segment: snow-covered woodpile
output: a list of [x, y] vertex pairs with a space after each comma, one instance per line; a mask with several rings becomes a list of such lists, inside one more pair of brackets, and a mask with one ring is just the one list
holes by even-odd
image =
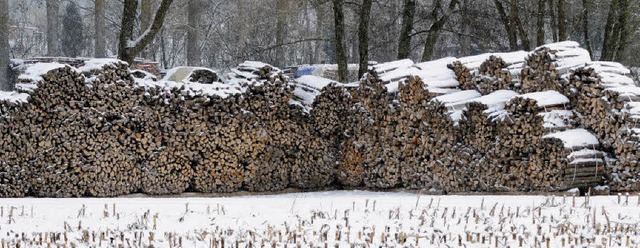
[[139, 192], [151, 194], [173, 194], [187, 191], [200, 192], [277, 191], [288, 187], [319, 189], [329, 186], [387, 189], [400, 187], [454, 192], [469, 191], [550, 191], [607, 184], [616, 190], [638, 190], [640, 177], [636, 153], [640, 130], [635, 124], [640, 117], [639, 90], [627, 76], [628, 70], [619, 64], [591, 61], [587, 53], [572, 41], [543, 46], [532, 52], [496, 53], [463, 58], [447, 58], [418, 64], [405, 60], [374, 65], [358, 85], [346, 85], [308, 75], [295, 81], [285, 77], [279, 69], [260, 62], [244, 62], [223, 78], [214, 79], [211, 73], [198, 74], [199, 79], [176, 82], [155, 79], [129, 70], [125, 63], [114, 60], [90, 60], [78, 69], [55, 63], [33, 65], [27, 68], [15, 92], [0, 92], [0, 196], [111, 196]]

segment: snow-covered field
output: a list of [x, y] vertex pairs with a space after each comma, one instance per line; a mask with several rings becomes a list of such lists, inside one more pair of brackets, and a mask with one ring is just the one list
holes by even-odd
[[0, 247], [47, 247], [166, 247], [370, 247], [391, 246], [414, 247], [507, 247], [569, 247], [573, 246], [640, 247], [640, 195], [576, 197], [570, 196], [439, 196], [404, 193], [384, 193], [353, 191], [333, 191], [316, 193], [298, 193], [264, 196], [245, 196], [222, 198], [204, 198], [198, 197], [166, 198], [56, 199], [0, 199]]

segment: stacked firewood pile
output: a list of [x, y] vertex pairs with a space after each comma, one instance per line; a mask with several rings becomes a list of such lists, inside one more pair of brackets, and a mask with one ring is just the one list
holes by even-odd
[[638, 155], [637, 151], [640, 144], [638, 138], [638, 120], [637, 109], [640, 90], [631, 79], [625, 76], [630, 72], [620, 64], [608, 62], [591, 63], [586, 67], [573, 70], [569, 77], [571, 84], [576, 86], [579, 93], [576, 99], [576, 109], [581, 115], [591, 116], [595, 118], [580, 118], [580, 125], [593, 130], [601, 141], [604, 149], [613, 155], [617, 160], [612, 165], [612, 172], [611, 185], [614, 190], [640, 190], [640, 167], [638, 163]]
[[485, 95], [498, 90], [517, 90], [516, 86], [512, 80], [512, 75], [507, 69], [507, 64], [501, 57], [492, 56], [482, 64], [479, 69], [479, 77], [475, 77], [473, 80], [477, 90], [484, 95]]
[[467, 68], [464, 64], [459, 61], [456, 61], [447, 66], [449, 67], [448, 68], [454, 71], [456, 76], [456, 78], [460, 83], [460, 87], [465, 90], [475, 89], [478, 87], [472, 82], [473, 78], [469, 68]]
[[[278, 191], [288, 187], [318, 189], [334, 186], [386, 189], [399, 187], [440, 190], [450, 192], [470, 191], [561, 190], [573, 187], [586, 187], [607, 183], [619, 190], [633, 189], [640, 177], [637, 162], [640, 128], [635, 124], [640, 117], [640, 90], [628, 82], [621, 67], [606, 63], [590, 63], [565, 71], [570, 65], [561, 60], [581, 53], [557, 45], [538, 49], [519, 64], [513, 57], [481, 56], [453, 64], [451, 58], [418, 64], [400, 61], [374, 65], [358, 87], [330, 84], [318, 88], [318, 94], [300, 96], [279, 69], [259, 62], [245, 62], [232, 71], [225, 83], [205, 84], [194, 82], [174, 83], [133, 77], [126, 64], [118, 61], [89, 61], [81, 68], [51, 64], [20, 77], [19, 93], [0, 94], [0, 117], [0, 196], [112, 196], [140, 192], [151, 194], [174, 194], [188, 191], [197, 192]], [[606, 166], [607, 156], [613, 156], [618, 160]], [[313, 104], [294, 104], [301, 99]]]
[[[586, 187], [604, 183], [606, 170], [605, 165], [605, 156], [604, 152], [600, 151], [599, 142], [595, 135], [584, 129], [573, 129], [550, 134], [545, 136], [543, 145], [546, 170], [552, 171], [551, 173], [543, 176], [543, 178], [553, 177], [546, 186], [551, 186], [567, 188], [580, 187]], [[561, 183], [558, 185], [553, 185], [556, 183]]]

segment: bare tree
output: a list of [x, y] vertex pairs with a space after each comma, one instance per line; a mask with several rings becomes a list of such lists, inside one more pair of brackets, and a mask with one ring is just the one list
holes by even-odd
[[527, 33], [523, 26], [519, 10], [519, 2], [516, 0], [511, 0], [510, 3], [511, 20], [515, 25], [517, 28], [521, 43], [524, 50], [530, 50], [530, 41]]
[[[140, 30], [146, 30], [151, 26], [152, 22], [154, 8], [154, 4], [155, 0], [139, 0], [140, 8], [139, 20], [140, 26]], [[140, 52], [142, 57], [144, 58], [148, 58], [152, 57], [152, 53], [153, 53], [150, 48], [151, 47], [147, 47]]]
[[553, 41], [556, 42], [558, 41], [558, 24], [556, 16], [555, 8], [554, 8], [556, 0], [548, 0], [548, 4], [550, 17], [551, 18], [550, 23], [551, 30], [552, 36]]
[[105, 27], [105, 0], [95, 0], [94, 11], [95, 39], [95, 57], [100, 58], [107, 56], [106, 50]]
[[122, 17], [121, 30], [119, 41], [119, 45], [118, 58], [125, 61], [132, 63], [136, 55], [141, 51], [154, 39], [155, 35], [159, 32], [163, 25], [165, 17], [173, 1], [174, 0], [163, 0], [155, 14], [155, 16], [151, 26], [144, 31], [141, 36], [134, 40], [133, 37], [133, 30], [134, 30], [138, 0], [124, 0], [124, 8]]
[[398, 59], [405, 59], [410, 57], [411, 51], [411, 35], [413, 28], [415, 12], [416, 12], [416, 4], [415, 0], [404, 0], [404, 4], [402, 18], [402, 26], [400, 34], [398, 49]]
[[360, 11], [360, 19], [358, 31], [359, 41], [359, 68], [358, 77], [362, 77], [367, 71], [369, 54], [369, 38], [368, 34], [369, 26], [370, 16], [372, 5], [373, 0], [363, 0]]
[[582, 11], [581, 16], [583, 36], [585, 44], [586, 49], [588, 50], [591, 57], [593, 60], [593, 49], [591, 44], [591, 40], [589, 32], [589, 14], [588, 10], [590, 5], [588, 0], [582, 0]]
[[422, 61], [428, 61], [432, 59], [435, 49], [437, 41], [441, 32], [449, 18], [451, 14], [459, 3], [459, 0], [451, 0], [448, 7], [448, 13], [440, 13], [442, 8], [441, 4], [441, 0], [436, 0], [434, 7], [432, 11], [432, 16], [435, 21], [432, 24], [427, 32], [427, 37], [426, 39], [422, 56]]
[[629, 20], [630, 12], [629, 0], [620, 0], [619, 5], [618, 23], [617, 24], [614, 32], [617, 36], [617, 41], [615, 44], [615, 52], [613, 60], [620, 60], [622, 57], [628, 46], [628, 38], [631, 31], [628, 24]]
[[46, 0], [47, 30], [47, 56], [56, 56], [60, 55], [59, 22], [59, 6], [60, 0]]
[[558, 17], [557, 15], [558, 21], [558, 35], [559, 41], [564, 41], [568, 39], [567, 29], [566, 24], [567, 26], [566, 11], [566, 7], [565, 0], [558, 0], [557, 10], [558, 12]]
[[545, 23], [545, 6], [546, 0], [539, 0], [538, 3], [537, 11], [536, 16], [537, 20], [536, 25], [536, 42], [537, 46], [541, 46], [544, 45], [545, 41], [545, 31], [544, 27]]
[[[327, 9], [324, 5], [329, 1], [326, 0], [313, 0], [312, 4], [314, 9], [316, 13], [316, 34], [320, 37], [325, 37], [325, 26], [326, 26], [324, 21], [328, 13]], [[312, 62], [319, 63], [324, 63], [325, 59], [325, 55], [323, 45], [327, 43], [323, 41], [315, 41], [314, 52], [314, 56], [313, 56], [315, 60]]]
[[9, 75], [8, 71], [9, 67], [10, 52], [10, 48], [8, 40], [9, 32], [8, 21], [9, 17], [8, 4], [8, 0], [0, 0], [0, 90], [4, 91], [8, 91], [13, 89], [13, 85], [9, 79]]
[[617, 10], [620, 0], [611, 0], [610, 6], [604, 31], [604, 38], [602, 47], [602, 51], [600, 60], [608, 61], [612, 61], [614, 59], [615, 49], [616, 44], [615, 37], [616, 34], [614, 33], [617, 20], [616, 16], [617, 14]]
[[276, 45], [278, 46], [276, 50], [276, 54], [274, 64], [278, 66], [284, 66], [286, 63], [284, 55], [285, 55], [284, 45], [287, 33], [287, 17], [289, 6], [289, 0], [276, 0], [276, 16], [277, 20], [276, 25]]
[[190, 66], [200, 66], [201, 53], [199, 44], [200, 38], [200, 30], [201, 10], [202, 8], [200, 0], [188, 0], [188, 24], [187, 47], [187, 64]]
[[338, 73], [339, 81], [343, 83], [347, 82], [348, 67], [347, 66], [347, 57], [346, 53], [344, 35], [345, 37], [344, 11], [343, 13], [344, 8], [343, 4], [345, 0], [332, 0], [333, 6], [334, 15], [335, 37], [334, 44], [335, 42], [336, 57], [338, 65]]
[[511, 50], [514, 51], [518, 49], [517, 40], [517, 33], [515, 24], [508, 15], [501, 1], [502, 0], [493, 0], [494, 4], [499, 15], [508, 37], [509, 45]]

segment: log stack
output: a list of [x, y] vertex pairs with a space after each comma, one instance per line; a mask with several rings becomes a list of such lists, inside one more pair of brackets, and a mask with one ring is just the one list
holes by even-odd
[[[544, 136], [544, 142], [545, 158], [549, 172], [541, 177], [554, 178], [548, 183], [543, 186], [561, 189], [566, 189], [578, 187], [587, 187], [604, 183], [606, 179], [606, 170], [603, 152], [599, 150], [599, 141], [595, 135], [584, 129], [572, 129], [554, 133]], [[535, 177], [538, 174], [531, 174]]]
[[519, 85], [516, 85], [512, 79], [511, 72], [507, 69], [508, 65], [502, 58], [491, 55], [485, 62], [483, 62], [478, 71], [479, 72], [479, 76], [473, 78], [473, 81], [476, 86], [477, 90], [484, 95], [486, 95], [499, 90], [513, 90], [517, 91]]
[[448, 68], [454, 71], [457, 80], [460, 84], [462, 89], [466, 90], [475, 89], [477, 88], [474, 82], [472, 82], [473, 78], [470, 69], [466, 67], [463, 63], [459, 61], [456, 61], [449, 65], [448, 64]]
[[639, 88], [635, 86], [633, 80], [628, 77], [629, 70], [617, 63], [609, 62], [592, 62], [583, 67], [572, 70], [569, 77], [570, 81], [578, 90], [579, 94], [576, 98], [576, 111], [585, 116], [593, 116], [593, 118], [580, 118], [581, 125], [594, 131], [601, 142], [604, 149], [614, 155], [617, 160], [612, 165], [611, 185], [613, 190], [640, 190], [640, 170], [638, 164], [638, 155], [636, 151], [639, 144], [636, 138], [638, 127], [637, 109], [640, 92]]
[[[259, 62], [246, 62], [235, 68], [229, 78], [213, 84], [158, 81], [133, 77], [126, 64], [115, 60], [88, 61], [80, 68], [51, 64], [28, 67], [17, 88], [19, 92], [0, 93], [0, 195], [5, 196], [111, 196], [141, 192], [151, 194], [174, 194], [189, 191], [199, 192], [276, 191], [291, 187], [306, 189], [323, 189], [328, 186], [365, 187], [372, 189], [411, 188], [450, 192], [473, 191], [551, 191], [610, 183], [614, 190], [632, 190], [640, 179], [637, 155], [640, 127], [635, 125], [640, 117], [640, 90], [629, 83], [622, 66], [602, 62], [574, 63], [582, 60], [579, 50], [567, 44], [545, 46], [531, 54], [525, 62], [518, 62], [514, 54], [494, 54], [456, 60], [451, 58], [416, 64], [409, 61], [398, 61], [374, 66], [358, 86], [313, 82], [314, 92], [300, 92], [277, 68]], [[469, 74], [470, 90], [459, 81], [465, 67]], [[571, 94], [550, 90], [563, 86], [571, 90]], [[547, 90], [522, 94], [513, 90], [532, 91], [539, 89]], [[588, 141], [576, 141], [576, 137], [589, 137]], [[525, 76], [520, 86], [519, 71]]]

